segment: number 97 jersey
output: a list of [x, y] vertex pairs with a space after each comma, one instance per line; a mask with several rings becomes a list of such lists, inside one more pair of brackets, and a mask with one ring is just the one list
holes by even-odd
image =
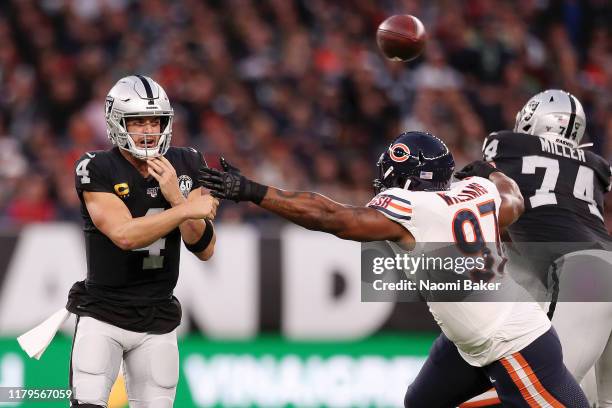
[[526, 134], [504, 131], [491, 134], [485, 141], [483, 148], [483, 156], [486, 161], [494, 162], [497, 167], [518, 184], [525, 201], [525, 212], [518, 221], [508, 228], [512, 240], [518, 242], [593, 242], [610, 239], [603, 220], [603, 210], [604, 194], [610, 190], [610, 165], [605, 159], [589, 151], [556, 143], [544, 138]]
[[370, 201], [367, 206], [376, 209], [388, 218], [398, 222], [411, 233], [418, 243], [452, 243], [463, 244], [476, 242], [487, 243], [494, 243], [498, 241], [497, 217], [501, 203], [501, 199], [498, 190], [492, 182], [480, 177], [472, 177], [452, 184], [449, 190], [436, 192], [430, 191], [412, 191], [399, 188], [391, 188], [380, 193]]
[[[380, 193], [366, 205], [373, 208], [410, 231], [417, 243], [429, 243], [429, 249], [439, 244], [453, 244], [465, 254], [473, 253], [485, 245], [496, 252], [496, 258], [504, 255], [499, 245], [498, 217], [501, 199], [495, 184], [481, 177], [472, 177], [452, 184], [448, 191], [410, 191], [399, 188], [391, 188]], [[550, 328], [550, 323], [538, 304], [534, 302], [441, 302], [428, 302], [430, 311], [446, 336], [455, 343], [462, 357], [471, 365], [484, 366], [502, 357], [521, 350]], [[491, 268], [503, 274], [503, 261]]]

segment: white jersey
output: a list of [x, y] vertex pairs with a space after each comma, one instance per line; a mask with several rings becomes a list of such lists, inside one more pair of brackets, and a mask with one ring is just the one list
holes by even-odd
[[[377, 195], [367, 206], [378, 210], [388, 218], [399, 223], [411, 233], [418, 243], [471, 243], [478, 241], [493, 243], [499, 240], [497, 221], [501, 200], [498, 190], [492, 182], [480, 177], [472, 177], [451, 185], [450, 190], [437, 192], [421, 191], [411, 191], [399, 188], [388, 189]], [[522, 349], [551, 328], [550, 321], [536, 302], [428, 302], [430, 311], [446, 336], [455, 343], [462, 357], [471, 365], [484, 366]], [[515, 284], [520, 292], [525, 291]]]

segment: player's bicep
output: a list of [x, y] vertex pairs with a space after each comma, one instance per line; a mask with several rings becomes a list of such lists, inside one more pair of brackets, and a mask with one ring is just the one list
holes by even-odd
[[373, 208], [347, 206], [338, 215], [342, 221], [343, 228], [336, 235], [341, 238], [365, 242], [368, 241], [380, 241], [384, 240], [395, 241], [401, 241], [410, 237], [410, 233], [398, 223], [389, 219]]
[[120, 246], [120, 227], [132, 219], [131, 213], [125, 204], [114, 194], [103, 192], [94, 192], [84, 191], [83, 196], [87, 210], [94, 224], [98, 230], [108, 237], [114, 242]]
[[519, 188], [515, 181], [502, 173], [497, 172], [490, 175], [490, 179], [495, 185], [499, 193], [501, 200], [499, 211], [498, 220], [499, 226], [502, 230], [516, 221], [524, 211], [524, 201]]

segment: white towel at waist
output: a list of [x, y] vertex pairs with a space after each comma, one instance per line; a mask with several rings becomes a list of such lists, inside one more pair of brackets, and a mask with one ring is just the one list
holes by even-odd
[[42, 355], [61, 326], [66, 320], [69, 317], [70, 313], [67, 309], [63, 308], [56, 312], [40, 324], [17, 338], [19, 344], [24, 351], [32, 358], [39, 359]]

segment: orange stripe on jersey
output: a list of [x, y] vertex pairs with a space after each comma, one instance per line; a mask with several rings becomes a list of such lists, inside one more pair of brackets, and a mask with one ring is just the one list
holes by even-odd
[[391, 201], [392, 202], [389, 202], [388, 206], [392, 207], [398, 210], [403, 211], [408, 213], [412, 213], [412, 209], [407, 207], [402, 206]]
[[532, 369], [520, 352], [516, 352], [513, 356], [521, 365], [536, 390], [552, 407], [557, 408], [564, 408], [564, 405], [558, 402], [544, 387], [539, 380], [537, 376]]
[[501, 401], [496, 397], [491, 397], [493, 398], [489, 398], [481, 400], [470, 402], [466, 402], [459, 405], [459, 408], [483, 408], [488, 407], [492, 405], [500, 405]]
[[493, 405], [500, 405], [501, 403], [500, 399], [496, 397], [494, 398], [489, 398], [489, 399], [472, 402], [468, 402], [460, 404], [458, 408], [482, 408], [489, 407]]

